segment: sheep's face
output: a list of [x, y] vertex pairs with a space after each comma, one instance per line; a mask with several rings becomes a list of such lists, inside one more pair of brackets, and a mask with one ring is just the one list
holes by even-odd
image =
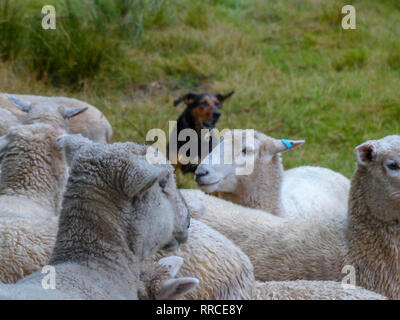
[[378, 219], [388, 222], [394, 222], [399, 223], [400, 219], [400, 214], [399, 210], [400, 204], [400, 135], [392, 135], [379, 140], [368, 141], [355, 148], [359, 166], [365, 176], [363, 182], [363, 186], [369, 194], [366, 198], [367, 203], [374, 214], [379, 214]]
[[221, 192], [234, 193], [239, 189], [241, 185], [247, 185], [254, 179], [254, 175], [257, 175], [257, 167], [260, 166], [268, 165], [278, 153], [291, 149], [304, 143], [304, 141], [286, 141], [291, 144], [290, 148], [281, 141], [267, 136], [253, 130], [229, 130], [223, 134], [221, 143], [204, 159], [198, 167], [195, 173], [195, 177], [196, 181], [202, 190], [206, 192], [213, 192], [217, 191]]
[[134, 143], [125, 143], [119, 145], [126, 150], [133, 153], [146, 160], [146, 163], [151, 166], [167, 171], [166, 176], [159, 179], [158, 183], [161, 188], [163, 197], [173, 206], [173, 210], [177, 213], [174, 216], [174, 224], [173, 239], [163, 248], [172, 251], [178, 247], [180, 243], [186, 242], [188, 238], [188, 230], [190, 223], [190, 213], [186, 203], [176, 185], [174, 172], [173, 171], [173, 167], [169, 164], [167, 159], [159, 154], [155, 158], [155, 150], [154, 148], [141, 145]]
[[67, 156], [71, 164], [70, 183], [74, 183], [81, 197], [89, 197], [91, 202], [96, 207], [112, 217], [106, 218], [118, 224], [120, 229], [124, 230], [125, 239], [135, 253], [139, 255], [145, 256], [162, 248], [169, 249], [175, 249], [188, 238], [189, 212], [175, 185], [172, 168], [170, 165], [153, 165], [149, 163], [144, 155], [136, 153], [135, 145], [130, 143], [101, 144], [93, 143], [78, 135], [65, 135], [58, 140], [58, 144], [65, 148]]
[[89, 108], [85, 107], [67, 108], [56, 103], [50, 102], [31, 103], [17, 98], [11, 95], [7, 95], [10, 100], [14, 103], [16, 107], [23, 111], [27, 113], [25, 118], [22, 123], [24, 124], [41, 123], [46, 123], [58, 126], [63, 129], [68, 130], [69, 126], [69, 119], [80, 114]]

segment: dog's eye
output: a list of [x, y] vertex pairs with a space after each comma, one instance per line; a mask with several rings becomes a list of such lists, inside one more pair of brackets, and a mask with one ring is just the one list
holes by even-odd
[[207, 107], [208, 105], [208, 103], [204, 101], [204, 102], [201, 103], [202, 108], [203, 107]]
[[395, 161], [390, 161], [387, 165], [387, 167], [391, 170], [399, 170], [400, 168], [399, 164]]
[[247, 154], [247, 151], [245, 147], [243, 150], [242, 148], [242, 154], [245, 155]]

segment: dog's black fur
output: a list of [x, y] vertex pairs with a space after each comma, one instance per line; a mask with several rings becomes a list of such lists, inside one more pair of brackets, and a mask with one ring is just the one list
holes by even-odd
[[[208, 148], [207, 154], [215, 147], [218, 142], [216, 138], [211, 135], [209, 141], [206, 141], [204, 137], [201, 136], [201, 129], [207, 129], [211, 130], [215, 128], [221, 114], [220, 111], [222, 105], [226, 99], [233, 95], [234, 91], [233, 91], [225, 95], [219, 94], [214, 95], [207, 93], [196, 94], [191, 92], [184, 95], [174, 101], [174, 107], [178, 106], [181, 102], [185, 103], [187, 107], [179, 117], [177, 121], [176, 129], [172, 134], [167, 149], [167, 153], [168, 159], [172, 161], [171, 157], [176, 156], [181, 147], [189, 141], [189, 137], [184, 141], [177, 141], [177, 150], [169, 150], [171, 139], [177, 139], [181, 131], [185, 129], [192, 129], [196, 131], [198, 139], [198, 155], [200, 156], [201, 148]], [[174, 166], [181, 169], [183, 173], [192, 172], [196, 170], [198, 163], [180, 164], [178, 160], [178, 164]]]

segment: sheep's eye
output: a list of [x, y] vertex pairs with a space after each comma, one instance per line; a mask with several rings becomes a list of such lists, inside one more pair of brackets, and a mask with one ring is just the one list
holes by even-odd
[[393, 161], [392, 161], [388, 163], [387, 166], [390, 170], [399, 170], [400, 168], [399, 164], [397, 162]]
[[166, 189], [165, 188], [167, 185], [169, 177], [169, 173], [168, 175], [159, 180], [159, 185], [162, 189]]

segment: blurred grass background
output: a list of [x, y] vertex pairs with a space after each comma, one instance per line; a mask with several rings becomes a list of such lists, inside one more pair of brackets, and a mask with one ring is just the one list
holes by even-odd
[[[184, 107], [173, 108], [172, 101], [187, 90], [217, 92], [235, 89], [236, 93], [224, 106], [219, 128], [253, 128], [278, 138], [306, 139], [307, 143], [301, 148], [283, 155], [285, 168], [302, 165], [317, 165], [331, 168], [350, 177], [355, 167], [354, 147], [366, 140], [400, 133], [400, 2], [396, 0], [362, 0], [356, 1], [328, 0], [201, 0], [98, 0], [86, 1], [72, 0], [44, 1], [22, 0], [0, 0], [0, 92], [71, 96], [89, 102], [102, 110], [114, 127], [116, 141], [133, 141], [144, 143], [146, 132], [153, 128], [168, 129], [168, 121], [177, 119]], [[341, 8], [346, 4], [353, 4], [357, 11], [357, 30], [342, 30], [341, 25]], [[57, 12], [57, 30], [43, 30], [41, 8], [48, 4], [54, 5]], [[194, 187], [193, 177], [178, 175], [178, 182], [181, 187]]]

